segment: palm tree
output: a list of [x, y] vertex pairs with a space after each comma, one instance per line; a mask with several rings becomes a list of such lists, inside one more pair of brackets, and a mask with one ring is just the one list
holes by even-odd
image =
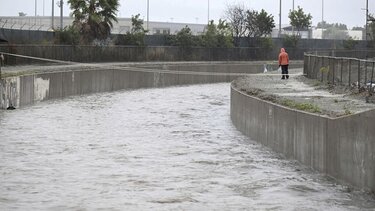
[[119, 4], [119, 0], [67, 0], [72, 10], [72, 15], [74, 19], [73, 25], [78, 29], [83, 36], [83, 41], [89, 43], [96, 39], [105, 40], [110, 34], [111, 29], [113, 26], [113, 21], [117, 22], [116, 13], [118, 10]]

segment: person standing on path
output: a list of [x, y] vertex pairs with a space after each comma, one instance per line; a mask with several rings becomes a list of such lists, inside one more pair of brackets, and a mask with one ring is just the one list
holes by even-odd
[[281, 67], [282, 73], [282, 78], [280, 79], [288, 79], [289, 77], [288, 72], [289, 58], [288, 54], [285, 50], [284, 48], [281, 48], [279, 56], [279, 67]]

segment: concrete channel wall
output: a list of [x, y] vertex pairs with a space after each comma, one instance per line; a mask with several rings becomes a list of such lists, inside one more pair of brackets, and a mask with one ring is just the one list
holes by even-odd
[[345, 184], [366, 190], [375, 191], [375, 125], [373, 120], [375, 119], [375, 111], [373, 110], [345, 117], [333, 119], [303, 112], [291, 109], [262, 100], [245, 94], [231, 86], [231, 118], [233, 123], [239, 131], [277, 152], [283, 154], [286, 158], [298, 160], [301, 163], [332, 177]]
[[[258, 73], [263, 71], [264, 63], [271, 63], [276, 68], [274, 62], [206, 62], [164, 63], [160, 62], [158, 63], [136, 63], [132, 64], [118, 63], [111, 65], [100, 64], [92, 65], [90, 69], [84, 70], [78, 67], [72, 68], [66, 71], [57, 71], [46, 73], [38, 73], [30, 75], [23, 75], [15, 77], [8, 77], [0, 80], [0, 109], [5, 109], [11, 106], [20, 107], [32, 104], [44, 100], [62, 98], [69, 96], [101, 92], [107, 92], [125, 89], [131, 89], [155, 87], [161, 87], [181, 85], [226, 82], [230, 82], [236, 78], [241, 74], [248, 73]], [[302, 67], [302, 61], [297, 61], [291, 66], [298, 67]]]

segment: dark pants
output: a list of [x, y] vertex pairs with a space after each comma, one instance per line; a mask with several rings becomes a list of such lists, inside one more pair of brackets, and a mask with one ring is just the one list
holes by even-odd
[[284, 78], [288, 79], [289, 78], [288, 71], [288, 65], [281, 65], [282, 75], [282, 79], [286, 79]]

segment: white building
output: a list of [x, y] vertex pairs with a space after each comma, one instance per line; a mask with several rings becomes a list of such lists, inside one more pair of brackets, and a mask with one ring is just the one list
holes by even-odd
[[[346, 31], [348, 34], [348, 36], [355, 40], [363, 40], [363, 31], [359, 30], [346, 30]], [[312, 38], [315, 39], [323, 39], [323, 34], [325, 30], [326, 29], [318, 28], [313, 27], [312, 30]]]
[[[22, 17], [18, 16], [10, 17], [0, 16], [0, 28], [19, 29], [30, 30], [51, 31], [60, 28], [60, 17], [56, 16], [54, 17], [53, 26], [52, 28], [52, 18], [47, 16], [39, 16], [35, 17], [31, 16], [26, 16]], [[143, 25], [145, 29], [148, 29], [150, 35], [161, 34], [175, 34], [187, 25], [191, 30], [194, 35], [199, 35], [203, 33], [207, 25], [205, 24], [184, 23], [164, 22], [158, 22], [150, 21], [148, 24], [146, 20]], [[112, 34], [126, 34], [131, 28], [131, 18], [118, 18], [118, 23], [114, 22], [114, 26], [112, 30]], [[309, 32], [306, 30], [300, 31], [301, 38], [306, 39], [310, 38], [315, 39], [322, 39], [323, 35], [323, 30], [312, 27]], [[284, 24], [282, 26], [281, 35], [292, 35], [297, 33], [297, 30], [292, 28], [290, 25]], [[356, 40], [362, 40], [363, 36], [363, 31], [358, 31], [348, 30], [348, 35]], [[63, 27], [67, 26], [72, 25], [73, 18], [69, 17], [63, 17]], [[277, 25], [271, 33], [271, 37], [279, 37], [279, 29]]]
[[[52, 25], [52, 18], [45, 16], [41, 17], [41, 16], [34, 17], [28, 16], [21, 17], [17, 16], [13, 17], [6, 17], [2, 16], [4, 17], [0, 17], [0, 28], [19, 29], [30, 30], [51, 31], [60, 28], [60, 17], [54, 17], [53, 26]], [[144, 28], [149, 30], [149, 34], [175, 34], [187, 25], [191, 30], [194, 35], [198, 35], [203, 33], [205, 29], [206, 25], [204, 24], [183, 23], [165, 22], [158, 22], [150, 21], [148, 24], [146, 20], [143, 24]], [[118, 22], [113, 22], [114, 25], [112, 31], [113, 34], [124, 34], [131, 30], [131, 18], [118, 18]], [[67, 26], [72, 25], [74, 19], [70, 17], [63, 17], [63, 28]]]

